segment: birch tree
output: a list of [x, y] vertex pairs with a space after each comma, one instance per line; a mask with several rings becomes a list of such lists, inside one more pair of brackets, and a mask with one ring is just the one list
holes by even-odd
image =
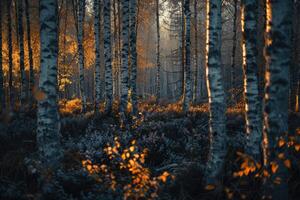
[[262, 112], [261, 114], [262, 107], [259, 96], [258, 80], [257, 49], [256, 30], [257, 32], [257, 11], [258, 7], [257, 0], [241, 0], [242, 16], [242, 20], [243, 48], [243, 58], [244, 80], [244, 93], [246, 105], [245, 106], [247, 141], [246, 152], [258, 160], [256, 161], [260, 161], [261, 150], [262, 132]]
[[24, 58], [24, 38], [23, 19], [23, 2], [22, 0], [18, 0], [18, 5], [17, 3], [18, 11], [18, 27], [19, 45], [19, 56], [20, 60], [19, 63], [21, 82], [21, 108], [24, 106], [25, 102], [27, 99], [27, 93], [28, 89], [27, 85], [25, 69]]
[[101, 76], [100, 67], [101, 63], [100, 52], [100, 9], [99, 0], [94, 0], [94, 6], [93, 4], [94, 14], [94, 26], [95, 46], [95, 83], [94, 81], [95, 87], [95, 111], [99, 113], [99, 109], [101, 97]]
[[41, 52], [40, 59], [41, 66], [39, 82], [38, 102], [37, 123], [37, 143], [40, 156], [44, 166], [50, 167], [54, 167], [59, 164], [58, 162], [61, 156], [60, 141], [60, 123], [58, 109], [57, 72], [58, 63], [58, 29], [57, 0], [40, 0], [40, 36]]
[[105, 88], [106, 96], [105, 109], [107, 113], [111, 111], [112, 110], [113, 94], [113, 89], [112, 70], [112, 56], [111, 37], [111, 15], [110, 11], [111, 9], [111, 5], [110, 0], [104, 0], [104, 9], [103, 13], [104, 17], [104, 49], [105, 69]]
[[138, 109], [137, 104], [138, 104], [137, 99], [137, 87], [136, 83], [137, 79], [137, 51], [136, 46], [137, 36], [136, 29], [137, 11], [136, 13], [137, 5], [137, 0], [130, 0], [129, 10], [130, 10], [130, 36], [130, 67], [131, 71], [130, 75], [131, 97], [132, 108], [132, 112], [134, 115], [136, 114]]
[[125, 114], [127, 106], [128, 98], [128, 65], [129, 41], [129, 0], [124, 0], [122, 1], [121, 1], [122, 21], [122, 50], [121, 57], [122, 55], [121, 75], [121, 99], [120, 106], [121, 120], [125, 120]]
[[31, 34], [30, 21], [29, 6], [28, 0], [25, 0], [25, 13], [26, 17], [27, 33], [27, 46], [28, 50], [29, 64], [29, 100], [31, 105], [33, 102], [33, 98], [34, 82], [35, 84], [34, 77], [33, 60], [33, 55], [31, 43]]
[[191, 83], [191, 52], [190, 48], [191, 42], [190, 35], [191, 17], [190, 4], [190, 0], [185, 0], [184, 3], [184, 12], [186, 24], [185, 22], [186, 29], [185, 27], [186, 33], [186, 35], [185, 40], [186, 38], [185, 47], [185, 89], [184, 98], [183, 109], [184, 111], [188, 111], [189, 110], [189, 106], [192, 98]]
[[159, 10], [159, 0], [156, 0], [156, 27], [157, 35], [156, 58], [157, 69], [156, 76], [156, 96], [158, 102], [160, 98], [160, 69], [161, 65], [160, 60], [160, 33]]
[[266, 3], [267, 20], [266, 25], [266, 42], [265, 46], [266, 66], [266, 81], [265, 96], [264, 119], [264, 131], [268, 138], [268, 148], [269, 158], [268, 163], [273, 162], [277, 163], [279, 165], [277, 173], [281, 180], [281, 184], [273, 186], [271, 193], [274, 199], [288, 199], [287, 171], [282, 161], [278, 160], [278, 154], [283, 151], [284, 152], [287, 147], [280, 148], [278, 145], [279, 140], [286, 137], [288, 130], [288, 107], [289, 103], [287, 98], [289, 94], [289, 68], [291, 64], [292, 28], [292, 0], [276, 1], [267, 0]]
[[5, 107], [5, 96], [4, 91], [3, 76], [3, 72], [2, 55], [2, 16], [3, 10], [2, 5], [2, 1], [0, 1], [0, 114], [1, 114]]
[[80, 89], [80, 93], [82, 104], [82, 108], [84, 113], [86, 110], [86, 97], [84, 85], [85, 84], [84, 71], [85, 68], [84, 63], [85, 62], [84, 59], [85, 59], [84, 54], [83, 42], [84, 38], [84, 25], [85, 7], [85, 0], [79, 0], [78, 5], [78, 37], [78, 53], [79, 61], [78, 59], [79, 65], [79, 73], [80, 83], [79, 81]]
[[222, 30], [221, 21], [221, 0], [207, 0], [207, 25], [206, 46], [207, 51], [206, 54], [206, 68], [209, 105], [210, 120], [209, 123], [209, 132], [210, 146], [209, 157], [207, 165], [206, 176], [206, 182], [209, 184], [216, 184], [217, 180], [217, 176], [221, 173], [224, 164], [224, 160], [226, 153], [227, 148], [226, 141], [227, 139], [225, 127], [225, 110], [226, 112], [224, 93], [221, 74], [221, 28]]
[[264, 36], [266, 24], [266, 0], [258, 0], [258, 10], [257, 29], [257, 47], [258, 45], [257, 63], [259, 67], [258, 80], [259, 78], [259, 91], [260, 99], [262, 102], [264, 97], [265, 77], [265, 67], [266, 63], [264, 55], [265, 38]]

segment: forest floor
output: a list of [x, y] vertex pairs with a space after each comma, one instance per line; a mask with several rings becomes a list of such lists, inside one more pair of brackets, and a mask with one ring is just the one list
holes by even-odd
[[[129, 117], [128, 127], [120, 127], [118, 113], [113, 113], [109, 115], [100, 114], [95, 117], [91, 112], [83, 115], [76, 111], [76, 101], [67, 108], [66, 104], [61, 109], [61, 118], [62, 124], [61, 131], [64, 154], [61, 168], [53, 174], [54, 179], [53, 190], [48, 199], [101, 199], [105, 200], [114, 199], [181, 199], [258, 199], [262, 198], [261, 184], [262, 176], [274, 176], [276, 171], [272, 168], [268, 171], [262, 168], [260, 163], [253, 163], [243, 154], [244, 138], [244, 120], [242, 104], [228, 109], [227, 114], [228, 152], [226, 159], [226, 165], [222, 174], [223, 186], [221, 191], [206, 190], [202, 182], [203, 171], [207, 158], [209, 145], [208, 132], [208, 110], [207, 105], [193, 106], [188, 113], [181, 112], [180, 104], [168, 104], [160, 106], [150, 103], [140, 103], [139, 108], [140, 113], [137, 118]], [[23, 113], [16, 113], [8, 119], [4, 116], [0, 121], [0, 199], [36, 199], [41, 196], [38, 186], [38, 177], [39, 165], [37, 161], [37, 150], [35, 137], [36, 121], [35, 111]], [[291, 199], [297, 199], [297, 193], [300, 189], [300, 146], [298, 142], [300, 135], [300, 115], [291, 113], [289, 122], [290, 128], [289, 136], [290, 162], [288, 166], [290, 173], [289, 186]]]

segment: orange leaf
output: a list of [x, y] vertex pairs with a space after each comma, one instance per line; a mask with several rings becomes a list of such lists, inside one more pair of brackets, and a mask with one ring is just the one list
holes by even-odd
[[280, 147], [284, 146], [285, 142], [283, 139], [280, 139], [278, 142], [278, 146]]
[[272, 173], [276, 173], [276, 171], [277, 171], [279, 166], [278, 165], [276, 162], [271, 162], [271, 169]]
[[132, 152], [134, 151], [135, 147], [134, 146], [130, 146], [129, 150]]
[[206, 190], [213, 190], [217, 187], [214, 185], [210, 184], [206, 186], [205, 189]]
[[288, 159], [284, 161], [284, 165], [289, 169], [291, 168], [291, 161]]
[[280, 153], [279, 155], [278, 153], [278, 158], [280, 159], [284, 159], [285, 156], [284, 153]]
[[263, 175], [264, 177], [268, 177], [269, 176], [269, 172], [267, 170], [263, 170]]

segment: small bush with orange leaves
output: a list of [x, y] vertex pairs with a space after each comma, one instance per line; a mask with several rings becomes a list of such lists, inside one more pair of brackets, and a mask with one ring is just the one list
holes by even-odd
[[[281, 175], [287, 170], [291, 172], [291, 174], [293, 170], [298, 170], [296, 165], [298, 161], [300, 149], [299, 137], [300, 135], [300, 129], [298, 128], [295, 135], [284, 137], [279, 138], [276, 145], [276, 153], [275, 157], [270, 160], [265, 160], [265, 165], [257, 161], [250, 156], [241, 152], [237, 151], [237, 158], [236, 162], [239, 166], [238, 170], [234, 171], [232, 175], [233, 175], [234, 179], [239, 180], [240, 185], [236, 186], [235, 184], [235, 188], [241, 188], [246, 181], [249, 188], [251, 184], [260, 182], [269, 183], [264, 187], [274, 187], [288, 181], [285, 176], [284, 180]], [[238, 195], [237, 191], [234, 195], [235, 189], [231, 188], [226, 188], [225, 192], [226, 192], [228, 199], [232, 199], [236, 195]], [[244, 198], [240, 197], [238, 198], [245, 199], [253, 199], [253, 190], [249, 189], [249, 194], [243, 193]], [[272, 198], [271, 193], [268, 198]], [[274, 149], [271, 150], [274, 151]]]
[[95, 161], [93, 162], [89, 159], [81, 161], [85, 170], [92, 176], [101, 184], [104, 184], [113, 191], [122, 191], [123, 199], [153, 199], [157, 197], [160, 186], [173, 178], [175, 178], [165, 171], [161, 175], [157, 176], [152, 176], [150, 170], [145, 167], [145, 160], [148, 150], [146, 149], [141, 150], [137, 145], [135, 140], [131, 141], [130, 144], [125, 147], [122, 146], [118, 138], [116, 137], [113, 145], [107, 144], [104, 150], [103, 158], [100, 158], [100, 162]]
[[81, 100], [78, 98], [77, 98], [70, 100], [65, 100], [67, 99], [62, 100], [59, 102], [59, 106], [61, 114], [66, 115], [79, 114], [81, 112], [82, 108]]
[[[286, 139], [282, 138], [279, 139], [277, 143], [277, 148], [279, 149], [277, 154], [275, 160], [271, 160], [267, 162], [267, 167], [263, 168], [261, 163], [257, 162], [249, 156], [240, 152], [237, 152], [238, 158], [238, 160], [242, 160], [242, 162], [240, 166], [240, 171], [234, 172], [233, 175], [235, 177], [249, 176], [252, 172], [256, 177], [271, 177], [272, 175], [276, 175], [280, 166], [285, 167], [289, 169], [292, 167], [292, 163], [293, 155], [295, 155], [299, 153], [300, 149], [300, 145], [297, 141], [296, 138], [299, 136], [291, 136]], [[300, 128], [299, 130], [297, 128], [297, 130], [300, 135]], [[280, 183], [277, 181], [273, 182], [276, 183]]]

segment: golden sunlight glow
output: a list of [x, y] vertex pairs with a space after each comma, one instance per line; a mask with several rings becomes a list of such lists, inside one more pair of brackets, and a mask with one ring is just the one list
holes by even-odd
[[[247, 64], [246, 59], [247, 54], [246, 49], [246, 42], [244, 36], [242, 39], [242, 59], [243, 65], [245, 68]], [[241, 27], [243, 35], [244, 35], [245, 31], [245, 5], [243, 5], [241, 11]], [[244, 90], [246, 94], [247, 92], [247, 82], [245, 74], [244, 76]], [[248, 111], [249, 109], [248, 104], [245, 104], [245, 110]], [[248, 121], [245, 122], [248, 123]], [[249, 132], [248, 130], [247, 132]]]
[[[272, 0], [266, 0], [266, 33], [268, 34], [271, 30], [272, 16], [272, 12], [271, 3], [270, 1]], [[272, 44], [272, 42], [271, 38], [267, 37], [266, 38], [266, 45], [268, 46]]]
[[[208, 0], [206, 2], [206, 55], [205, 53], [206, 65], [205, 69], [206, 71], [206, 77], [208, 77], [209, 72], [208, 69], [208, 61], [209, 45], [209, 33], [210, 33], [209, 29], [210, 23], [209, 24], [210, 15], [209, 17], [210, 9], [210, 1]], [[210, 86], [209, 88], [209, 82], [208, 78], [206, 78], [207, 87], [208, 99], [210, 103], [211, 101], [211, 91], [209, 90]]]

